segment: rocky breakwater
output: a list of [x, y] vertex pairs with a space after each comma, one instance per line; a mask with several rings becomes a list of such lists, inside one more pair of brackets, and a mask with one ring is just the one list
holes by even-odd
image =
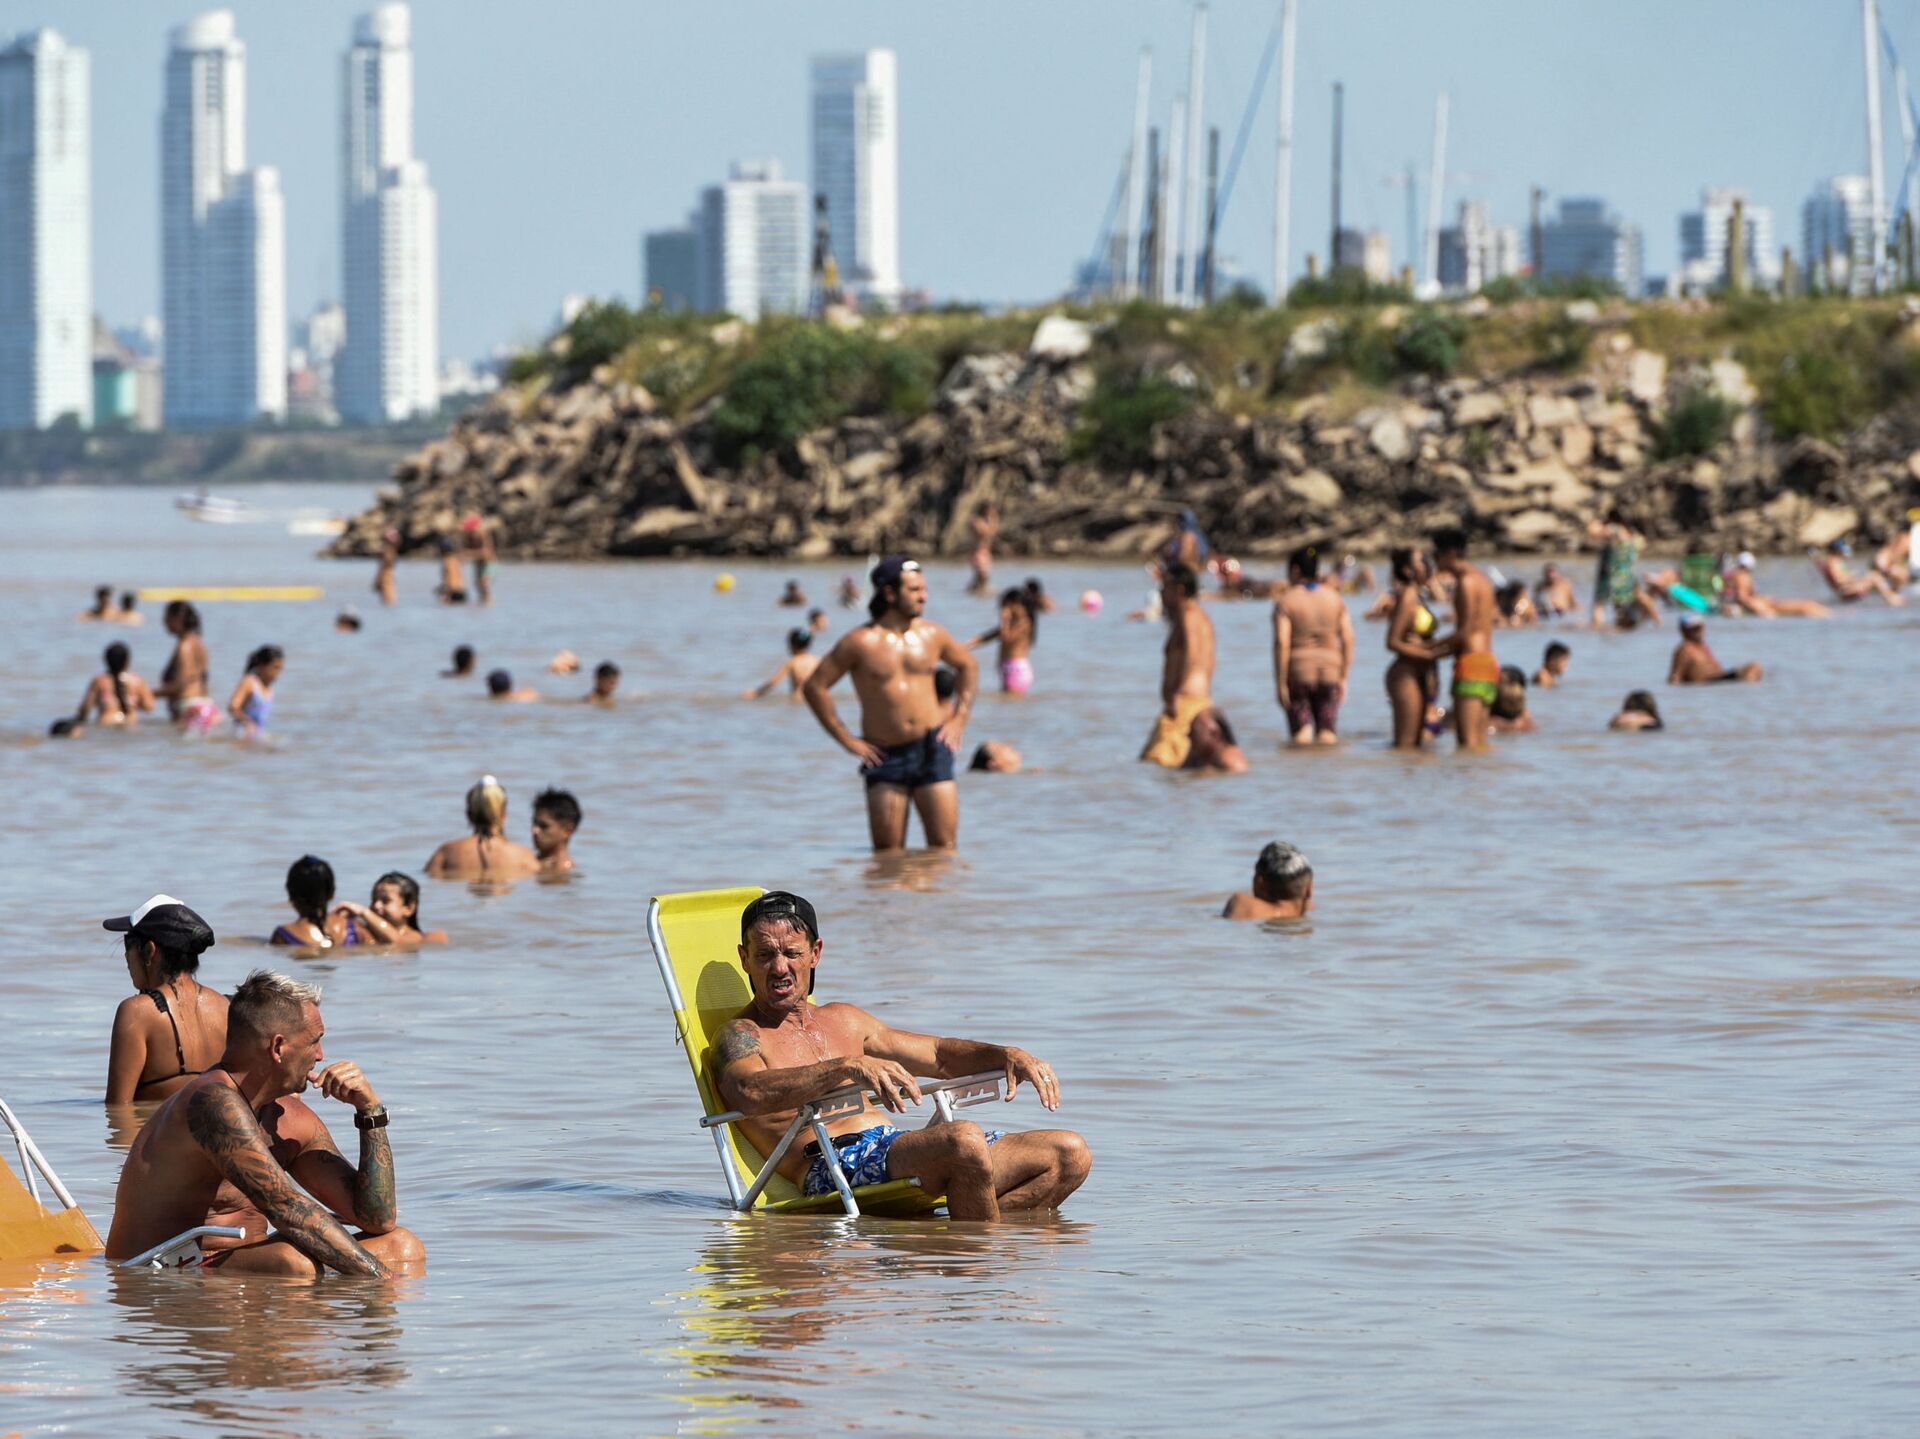
[[[1920, 434], [1882, 417], [1843, 445], [1767, 437], [1747, 374], [1731, 360], [1673, 366], [1594, 314], [1578, 318], [1597, 329], [1579, 372], [1482, 379], [1415, 377], [1357, 409], [1316, 394], [1274, 412], [1235, 413], [1178, 358], [1104, 356], [1096, 329], [1058, 316], [1042, 321], [1026, 353], [967, 354], [950, 367], [930, 408], [912, 417], [851, 416], [732, 466], [721, 462], [713, 422], [716, 399], [673, 419], [640, 387], [600, 375], [565, 391], [504, 392], [398, 467], [393, 485], [330, 548], [334, 555], [371, 555], [391, 527], [407, 551], [454, 533], [466, 513], [489, 515], [501, 555], [528, 558], [701, 555], [817, 559], [894, 551], [957, 556], [969, 546], [969, 519], [989, 500], [1000, 506], [1002, 549], [1018, 555], [1116, 557], [1144, 553], [1190, 508], [1223, 551], [1258, 558], [1317, 541], [1373, 553], [1457, 522], [1489, 550], [1556, 553], [1581, 548], [1589, 522], [1616, 511], [1666, 549], [1699, 542], [1778, 553], [1848, 534], [1889, 533], [1920, 500]], [[1097, 389], [1148, 379], [1187, 397], [1119, 463], [1089, 428]], [[1679, 409], [1710, 398], [1723, 432], [1706, 453], [1662, 460]], [[1310, 322], [1291, 334], [1284, 366], [1310, 365], [1323, 338]]]

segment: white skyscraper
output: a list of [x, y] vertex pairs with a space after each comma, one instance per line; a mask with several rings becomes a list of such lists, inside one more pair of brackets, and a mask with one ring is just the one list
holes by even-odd
[[1802, 239], [1807, 277], [1825, 290], [1848, 289], [1863, 294], [1870, 282], [1869, 258], [1874, 241], [1869, 179], [1863, 176], [1835, 176], [1823, 183], [1802, 205]]
[[[1746, 202], [1746, 191], [1722, 186], [1703, 189], [1700, 210], [1682, 213], [1679, 223], [1679, 286], [1684, 293], [1703, 294], [1729, 283], [1728, 254], [1734, 201]], [[1744, 250], [1747, 283], [1757, 288], [1771, 288], [1779, 277], [1770, 208], [1743, 204]]]
[[43, 28], [0, 48], [0, 428], [43, 428], [70, 414], [85, 426], [93, 415], [88, 53]]
[[1475, 293], [1491, 281], [1521, 273], [1519, 233], [1516, 227], [1494, 225], [1484, 201], [1461, 201], [1457, 225], [1441, 229], [1438, 238], [1438, 281], [1448, 293]]
[[809, 288], [810, 235], [808, 191], [801, 182], [785, 180], [777, 160], [734, 164], [729, 181], [703, 191], [699, 208], [694, 307], [701, 312], [734, 314], [751, 320], [768, 314], [796, 314], [806, 310]]
[[272, 167], [247, 170], [245, 143], [245, 47], [235, 36], [233, 12], [219, 9], [199, 16], [172, 31], [162, 121], [162, 269], [165, 361], [163, 410], [169, 428], [251, 423], [261, 418], [283, 419], [286, 409], [285, 215], [278, 174]]
[[413, 63], [408, 6], [390, 3], [358, 18], [343, 68], [342, 160], [343, 296], [348, 331], [337, 374], [337, 403], [343, 418], [369, 424], [396, 421], [438, 410], [437, 204], [424, 164], [413, 157]]
[[860, 298], [887, 305], [897, 304], [900, 294], [897, 103], [897, 59], [890, 49], [875, 49], [860, 54], [816, 57], [812, 63], [812, 188], [827, 199], [831, 248], [844, 285]]

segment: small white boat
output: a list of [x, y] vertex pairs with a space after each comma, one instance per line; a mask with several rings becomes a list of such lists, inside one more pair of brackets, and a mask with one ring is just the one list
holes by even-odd
[[334, 537], [343, 533], [347, 522], [342, 518], [328, 514], [323, 511], [303, 511], [288, 522], [287, 528], [290, 535], [304, 537]]
[[190, 518], [209, 523], [237, 523], [250, 522], [258, 518], [258, 514], [253, 507], [239, 500], [212, 495], [204, 491], [176, 496], [175, 507]]

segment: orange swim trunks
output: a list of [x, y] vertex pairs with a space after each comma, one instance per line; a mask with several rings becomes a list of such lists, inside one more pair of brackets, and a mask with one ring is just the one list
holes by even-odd
[[1498, 697], [1500, 667], [1496, 656], [1489, 651], [1461, 654], [1456, 660], [1452, 693], [1456, 699], [1474, 699], [1491, 706]]

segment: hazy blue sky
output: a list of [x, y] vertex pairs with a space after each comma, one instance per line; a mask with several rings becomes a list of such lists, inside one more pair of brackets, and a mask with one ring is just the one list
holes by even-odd
[[[775, 155], [798, 177], [807, 175], [807, 57], [815, 51], [889, 45], [899, 52], [903, 277], [941, 297], [1028, 301], [1057, 294], [1092, 247], [1128, 141], [1138, 48], [1154, 47], [1157, 122], [1186, 81], [1188, 8], [1182, 0], [556, 0], [415, 0], [418, 146], [440, 195], [443, 346], [459, 356], [540, 334], [566, 292], [638, 295], [640, 232], [675, 223], [732, 158]], [[1859, 7], [1845, 0], [1300, 0], [1294, 259], [1326, 250], [1330, 83], [1346, 82], [1348, 221], [1386, 229], [1401, 260], [1404, 198], [1382, 181], [1415, 160], [1424, 180], [1435, 91], [1452, 92], [1449, 200], [1481, 195], [1503, 222], [1523, 223], [1530, 181], [1555, 194], [1601, 194], [1645, 229], [1649, 273], [1665, 273], [1675, 257], [1677, 217], [1705, 183], [1742, 184], [1774, 211], [1778, 242], [1798, 245], [1798, 204], [1820, 176], [1865, 168]], [[27, 0], [7, 6], [0, 31], [47, 23], [92, 50], [97, 308], [117, 323], [159, 310], [157, 135], [167, 28], [193, 9], [125, 0]], [[290, 311], [338, 293], [338, 70], [357, 5], [341, 0], [241, 0], [233, 6], [249, 54], [250, 159], [280, 167], [288, 198]], [[1268, 0], [1214, 0], [1207, 107], [1229, 148], [1278, 6]], [[1270, 278], [1275, 100], [1268, 88], [1220, 246], [1264, 286]], [[1920, 65], [1920, 0], [1882, 0], [1890, 29]], [[1899, 136], [1889, 107], [1888, 185], [1899, 172]]]

